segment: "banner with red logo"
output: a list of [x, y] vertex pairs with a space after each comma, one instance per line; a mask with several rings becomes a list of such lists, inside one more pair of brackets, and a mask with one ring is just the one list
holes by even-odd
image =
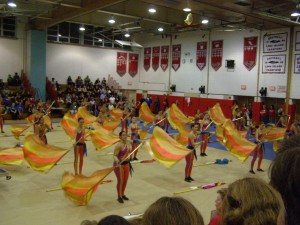
[[117, 71], [118, 75], [122, 76], [126, 73], [127, 57], [127, 53], [123, 52], [117, 52]]
[[160, 47], [152, 47], [152, 67], [155, 72], [158, 69], [159, 65], [160, 49]]
[[172, 48], [172, 68], [176, 71], [178, 70], [180, 66], [181, 56], [181, 44], [177, 44], [179, 45], [173, 45]]
[[196, 62], [197, 67], [202, 71], [206, 65], [207, 51], [207, 42], [198, 42], [197, 45]]
[[223, 47], [223, 40], [214, 40], [216, 41], [212, 41], [212, 45], [211, 60], [211, 65], [216, 72], [222, 65]]
[[256, 64], [257, 46], [257, 37], [247, 37], [245, 38], [244, 39], [244, 59], [243, 63], [246, 68], [250, 71]]
[[144, 68], [147, 72], [148, 71], [150, 67], [151, 53], [151, 48], [145, 48], [144, 51]]
[[169, 53], [169, 46], [162, 46], [161, 49], [161, 59], [160, 64], [162, 65], [160, 65], [163, 71], [166, 71], [167, 67], [168, 69]]
[[139, 55], [134, 53], [129, 53], [129, 72], [130, 76], [134, 77], [137, 73], [138, 71], [138, 67]]

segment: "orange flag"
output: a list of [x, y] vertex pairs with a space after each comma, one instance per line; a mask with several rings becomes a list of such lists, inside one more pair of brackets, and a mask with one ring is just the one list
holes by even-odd
[[94, 172], [90, 177], [79, 175], [75, 176], [69, 172], [65, 172], [62, 177], [62, 183], [61, 183], [65, 196], [76, 204], [84, 206], [88, 204], [93, 194], [97, 189], [99, 184], [103, 181], [103, 179], [107, 176], [112, 172], [114, 168], [112, 167]]
[[111, 113], [115, 118], [120, 119], [122, 116], [123, 112], [124, 111], [118, 108], [116, 109], [114, 109], [110, 111], [110, 115]]
[[174, 136], [174, 137], [176, 141], [184, 146], [186, 146], [188, 143], [188, 137], [191, 131], [191, 130], [186, 127], [186, 125], [182, 125], [182, 124], [178, 126], [178, 131], [179, 133], [175, 135]]
[[210, 117], [213, 121], [214, 123], [218, 125], [222, 125], [225, 122], [226, 118], [224, 115], [222, 110], [219, 104], [220, 103], [216, 103], [211, 109], [210, 107], [209, 113]]
[[168, 112], [167, 116], [168, 120], [173, 128], [176, 129], [178, 129], [178, 127], [180, 124], [184, 124], [184, 125], [189, 123], [193, 123], [194, 118], [190, 117], [188, 117], [179, 109], [177, 105], [173, 103], [169, 109]]
[[97, 119], [96, 117], [89, 113], [85, 107], [80, 107], [78, 108], [77, 117], [80, 118], [80, 117], [84, 118], [84, 123], [86, 124], [90, 124], [96, 121]]
[[249, 141], [241, 136], [241, 135], [234, 125], [232, 127], [232, 121], [228, 119], [226, 119], [223, 125], [223, 143], [226, 148], [231, 154], [235, 156], [240, 160], [244, 162], [254, 150], [255, 149], [257, 145]]
[[32, 134], [28, 134], [25, 136], [23, 149], [24, 157], [25, 159], [33, 170], [44, 172], [48, 172], [63, 156], [69, 152], [69, 150], [67, 150], [57, 147], [51, 145], [47, 145], [42, 142], [36, 135]]
[[99, 129], [92, 131], [91, 130], [90, 134], [92, 142], [97, 149], [98, 150], [103, 150], [103, 149], [108, 147], [116, 143], [121, 140], [120, 139], [119, 136], [114, 134], [113, 132], [101, 132]]
[[146, 102], [143, 102], [140, 108], [139, 113], [139, 118], [146, 123], [145, 124], [145, 125], [149, 123], [151, 123], [155, 120], [155, 116], [151, 111]]
[[34, 114], [33, 114], [29, 115], [29, 116], [25, 118], [25, 121], [30, 124], [34, 123]]
[[286, 128], [271, 127], [267, 127], [265, 128], [264, 128], [262, 132], [263, 132], [263, 141], [269, 142], [283, 140], [285, 136], [286, 132]]
[[17, 140], [19, 140], [19, 136], [27, 129], [31, 126], [26, 126], [22, 125], [12, 124], [11, 127], [11, 132]]
[[62, 128], [63, 128], [65, 132], [71, 139], [75, 139], [75, 131], [76, 129], [79, 125], [78, 121], [74, 119], [70, 113], [71, 112], [67, 112], [64, 116], [60, 123]]
[[162, 129], [158, 127], [154, 127], [152, 138], [146, 141], [145, 142], [145, 147], [153, 158], [158, 161], [163, 165], [168, 168], [172, 166], [189, 154], [193, 154], [193, 151], [190, 150], [186, 148], [177, 142], [173, 139]]
[[107, 130], [112, 131], [118, 127], [120, 125], [121, 121], [120, 119], [116, 119], [111, 117], [109, 119], [105, 119], [103, 124], [103, 128]]
[[0, 164], [4, 164], [9, 165], [13, 164], [14, 165], [20, 165], [23, 161], [24, 157], [22, 149], [23, 148], [17, 147], [13, 148], [0, 148]]
[[[43, 115], [44, 121], [45, 124], [49, 126], [47, 127], [51, 127], [51, 118], [47, 115]], [[27, 123], [32, 124], [34, 123], [34, 114], [32, 114], [24, 119], [26, 120], [24, 121], [27, 121]]]

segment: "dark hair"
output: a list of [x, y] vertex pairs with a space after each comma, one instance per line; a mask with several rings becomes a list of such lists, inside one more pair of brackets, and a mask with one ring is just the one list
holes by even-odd
[[84, 118], [80, 117], [78, 119], [78, 123], [80, 120], [84, 120]]
[[125, 131], [123, 130], [122, 129], [119, 133], [119, 136], [120, 138]]
[[278, 151], [276, 156], [269, 169], [270, 183], [274, 188], [278, 190], [282, 197], [284, 204], [286, 208], [286, 225], [300, 225], [300, 162], [300, 136], [296, 136], [283, 143], [282, 147]]
[[130, 224], [127, 220], [120, 216], [116, 215], [111, 215], [106, 217], [105, 217], [99, 221], [98, 225], [130, 225]]

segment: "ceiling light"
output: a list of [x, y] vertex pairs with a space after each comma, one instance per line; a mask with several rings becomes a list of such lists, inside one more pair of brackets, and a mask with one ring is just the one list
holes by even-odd
[[128, 38], [129, 36], [130, 38], [130, 34], [128, 33], [127, 32], [124, 36]]
[[290, 15], [293, 17], [295, 17], [300, 16], [300, 13], [297, 11], [294, 12]]
[[8, 1], [7, 5], [11, 7], [16, 7], [17, 6], [15, 2], [13, 1]]
[[150, 8], [147, 10], [151, 13], [156, 13], [156, 9], [154, 8]]
[[191, 10], [191, 9], [187, 7], [183, 9], [183, 11], [188, 12], [192, 11]]
[[58, 33], [58, 37], [61, 37], [63, 35], [59, 34]]
[[85, 31], [85, 28], [82, 24], [79, 28], [80, 31]]
[[102, 39], [100, 38], [97, 40], [100, 42], [102, 42]]
[[112, 24], [114, 24], [116, 22], [112, 17], [111, 20], [110, 18], [108, 22]]
[[210, 21], [206, 18], [203, 18], [201, 22], [202, 24], [206, 24]]
[[164, 31], [165, 30], [161, 27], [159, 27], [158, 30], [160, 32]]

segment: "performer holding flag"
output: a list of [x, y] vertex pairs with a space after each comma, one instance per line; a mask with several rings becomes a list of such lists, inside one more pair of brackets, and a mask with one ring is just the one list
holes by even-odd
[[198, 136], [199, 124], [192, 124], [191, 127], [192, 129], [188, 137], [188, 143], [187, 148], [191, 150], [191, 153], [189, 154], [185, 157], [186, 161], [185, 174], [185, 181], [188, 182], [194, 181], [193, 177], [192, 179], [191, 176], [192, 168], [195, 155], [195, 143], [197, 142]]
[[3, 129], [4, 119], [3, 114], [4, 116], [4, 108], [1, 104], [0, 106], [0, 125], [1, 133], [4, 133]]
[[206, 152], [207, 144], [208, 146], [209, 135], [210, 133], [206, 130], [208, 129], [210, 124], [211, 124], [209, 118], [209, 114], [205, 114], [205, 115], [201, 123], [200, 129], [201, 131], [201, 135], [202, 141], [200, 149], [200, 156], [207, 156]]
[[[74, 165], [75, 175], [81, 175], [82, 173], [83, 162], [84, 152], [86, 151], [85, 134], [84, 120], [81, 116], [78, 120], [79, 126], [76, 128], [75, 133], [76, 134], [74, 150]], [[79, 160], [79, 166], [78, 163], [78, 158]]]
[[[131, 137], [132, 143], [133, 141], [132, 145], [132, 149], [135, 149], [140, 142], [140, 137], [138, 133], [138, 125], [136, 121], [136, 117], [132, 117], [132, 121], [130, 125]], [[136, 156], [137, 156], [138, 150], [134, 152], [134, 156], [133, 160], [138, 160]]]
[[37, 136], [41, 139], [43, 143], [47, 144], [47, 141], [46, 132], [51, 129], [50, 128], [47, 124], [44, 123], [44, 118], [42, 117], [37, 121], [37, 125], [35, 131], [34, 131]]

